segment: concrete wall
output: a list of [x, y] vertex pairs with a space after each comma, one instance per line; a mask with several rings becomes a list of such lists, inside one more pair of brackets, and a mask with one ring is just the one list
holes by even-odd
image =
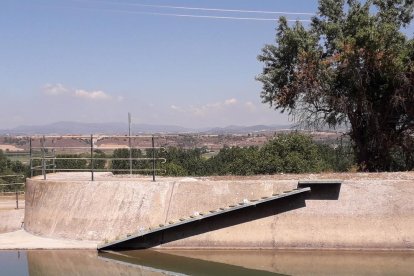
[[[396, 249], [401, 250], [414, 249], [414, 173], [396, 173], [394, 174], [339, 174], [317, 175], [290, 175], [242, 178], [164, 178], [154, 183], [146, 179], [128, 179], [112, 177], [100, 178], [93, 182], [85, 180], [70, 180], [70, 175], [59, 177], [50, 176], [49, 180], [31, 179], [27, 181], [26, 196], [25, 229], [33, 234], [57, 238], [96, 240], [109, 240], [153, 226], [193, 214], [223, 207], [248, 199], [253, 199], [295, 188], [299, 179], [344, 179], [337, 200], [308, 199], [303, 202], [307, 205], [295, 204], [288, 210], [269, 212], [269, 207], [263, 216], [256, 216], [251, 212], [248, 218], [240, 218], [245, 215], [239, 212], [236, 217], [226, 216], [227, 222], [218, 222], [215, 227], [202, 226], [206, 233], [194, 231], [192, 235], [162, 245], [163, 248], [291, 248], [370, 249]], [[224, 228], [217, 227], [222, 224]]]
[[24, 212], [23, 208], [18, 210], [0, 210], [0, 234], [15, 231], [21, 229], [23, 220], [24, 220]]
[[16, 210], [16, 204], [14, 196], [2, 196], [0, 199], [0, 233], [5, 233], [15, 231], [21, 229], [24, 218], [24, 202], [23, 198], [20, 198], [19, 203], [19, 208], [20, 209]]

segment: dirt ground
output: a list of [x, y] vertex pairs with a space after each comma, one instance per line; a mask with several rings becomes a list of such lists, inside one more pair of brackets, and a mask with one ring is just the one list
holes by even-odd
[[10, 151], [14, 152], [19, 151], [23, 151], [24, 149], [16, 147], [15, 145], [5, 144], [0, 144], [0, 150], [6, 151]]
[[39, 237], [26, 232], [22, 229], [24, 218], [24, 209], [25, 205], [24, 194], [23, 196], [23, 200], [19, 199], [19, 209], [16, 209], [16, 201], [15, 197], [5, 196], [0, 196], [0, 250], [29, 249], [96, 249], [97, 242], [53, 239]]
[[2, 196], [4, 197], [0, 197], [0, 233], [4, 233], [19, 230], [23, 226], [24, 216], [24, 211], [25, 203], [24, 196], [21, 197], [19, 201], [19, 209], [16, 209], [16, 201], [14, 197], [6, 197]]
[[[5, 210], [12, 210], [16, 208], [17, 207], [16, 202], [16, 197], [14, 196], [0, 196], [0, 211]], [[25, 204], [24, 195], [19, 195], [18, 205], [19, 209], [23, 209], [25, 208]]]
[[[331, 173], [309, 174], [288, 174], [266, 175], [244, 176], [234, 176], [230, 175], [226, 176], [191, 177], [170, 177], [156, 176], [156, 181], [159, 182], [175, 180], [173, 181], [204, 181], [208, 180], [219, 181], [232, 180], [236, 181], [251, 180], [298, 180], [296, 181], [305, 180], [344, 180], [342, 181], [351, 180], [413, 180], [414, 184], [414, 171], [409, 172], [375, 173], [355, 173], [351, 172], [343, 173]], [[135, 174], [131, 176], [129, 174], [123, 175], [114, 175], [108, 171], [104, 173], [95, 173], [95, 180], [100, 181], [107, 181], [119, 179], [130, 181], [145, 181], [152, 182], [152, 176]], [[47, 174], [47, 179], [50, 180], [69, 180], [67, 179], [82, 181], [91, 179], [91, 174], [88, 172], [71, 172], [69, 173], [63, 173]], [[36, 176], [35, 178], [39, 179], [43, 176]]]
[[414, 180], [414, 171], [410, 172], [396, 172], [388, 173], [390, 172], [376, 173], [356, 173], [352, 172], [340, 173], [330, 173], [308, 174], [285, 174], [269, 175], [247, 176], [213, 176], [199, 179], [224, 180], [286, 180], [313, 180], [322, 179], [349, 180]]
[[97, 249], [97, 242], [93, 241], [79, 241], [73, 240], [55, 239], [45, 238], [33, 235], [23, 230], [19, 230], [17, 231], [0, 234], [0, 250], [10, 250], [41, 249]]

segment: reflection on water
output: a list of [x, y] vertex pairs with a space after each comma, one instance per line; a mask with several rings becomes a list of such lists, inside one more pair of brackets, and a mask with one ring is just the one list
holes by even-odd
[[351, 252], [307, 251], [296, 252], [282, 251], [164, 251], [160, 252], [151, 250], [95, 253], [95, 251], [49, 250], [45, 251], [0, 251], [0, 275], [20, 275], [24, 276], [53, 275], [158, 275], [294, 275], [413, 275], [414, 267], [414, 252]]
[[21, 275], [23, 276], [28, 275], [28, 270], [27, 263], [26, 252], [22, 251], [0, 251], [0, 275], [16, 275], [20, 276]]
[[171, 254], [190, 257], [199, 259], [225, 263], [240, 266], [268, 271], [285, 275], [392, 275], [414, 275], [414, 252], [355, 252], [319, 251], [279, 251], [264, 250], [260, 251], [174, 251], [168, 251]]
[[274, 275], [276, 274], [268, 271], [248, 268], [238, 265], [226, 264], [226, 263], [200, 259], [191, 257], [181, 256], [163, 252], [151, 251], [130, 251], [107, 253], [100, 253], [99, 255], [104, 258], [110, 259], [125, 263], [148, 266], [164, 271], [168, 271], [186, 275], [253, 275], [257, 276]]

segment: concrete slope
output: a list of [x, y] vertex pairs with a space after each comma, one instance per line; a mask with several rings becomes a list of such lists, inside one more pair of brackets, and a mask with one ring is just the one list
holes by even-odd
[[[209, 218], [210, 222], [207, 226], [202, 220], [181, 231], [182, 235], [165, 232], [163, 240], [171, 242], [160, 244], [161, 248], [198, 249], [202, 248], [217, 249], [243, 248], [250, 249], [327, 249], [414, 250], [414, 171], [404, 173], [369, 173], [281, 175], [252, 177], [158, 178], [155, 183], [146, 177], [126, 178], [118, 176], [99, 177], [93, 182], [74, 174], [48, 175], [48, 181], [37, 178], [28, 179], [26, 189], [25, 230], [39, 236], [54, 238], [103, 241], [116, 240], [128, 233], [134, 233], [145, 230], [152, 226], [161, 224], [168, 225], [169, 221], [177, 221], [185, 216], [215, 209], [219, 206], [228, 206], [246, 199], [259, 198], [297, 188], [299, 180], [343, 179], [342, 185], [328, 185], [321, 190], [322, 193], [312, 193], [304, 199], [299, 195], [277, 200], [269, 204], [265, 203], [245, 210], [235, 215], [231, 212], [222, 215], [220, 219]], [[309, 183], [301, 182], [304, 188]]]
[[162, 234], [166, 231], [179, 231], [183, 226], [192, 227], [193, 224], [198, 223], [202, 220], [207, 220], [210, 218], [218, 218], [230, 212], [236, 214], [237, 211], [253, 207], [280, 199], [297, 195], [302, 193], [309, 192], [312, 188], [307, 187], [303, 188], [299, 188], [281, 193], [282, 194], [274, 194], [268, 197], [266, 196], [259, 199], [246, 200], [232, 205], [204, 212], [194, 214], [184, 218], [181, 218], [177, 221], [169, 221], [167, 225], [162, 224], [162, 223], [157, 226], [148, 228], [146, 231], [141, 231], [134, 234], [128, 234], [123, 238], [110, 242], [99, 245], [97, 250], [126, 249], [149, 248], [163, 243], [164, 238], [163, 236], [159, 242], [152, 243], [147, 240], [152, 236]]
[[0, 197], [0, 233], [5, 233], [15, 231], [21, 229], [23, 224], [24, 216], [24, 208], [25, 204], [24, 199], [19, 201], [19, 209], [16, 209], [16, 202], [14, 197]]

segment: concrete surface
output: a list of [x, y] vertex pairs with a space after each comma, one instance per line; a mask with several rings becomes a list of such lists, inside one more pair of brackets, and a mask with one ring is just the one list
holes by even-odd
[[37, 249], [96, 249], [97, 245], [97, 241], [77, 241], [73, 240], [53, 239], [35, 236], [23, 230], [19, 230], [17, 231], [0, 234], [0, 250], [14, 250]]
[[[10, 196], [4, 197], [6, 196], [0, 196], [0, 211], [5, 210], [12, 210], [16, 208], [16, 200], [14, 196]], [[24, 195], [19, 195], [19, 199], [18, 204], [19, 209], [23, 209], [25, 208], [25, 204]]]
[[88, 174], [80, 174], [62, 173], [48, 176], [47, 182], [37, 178], [27, 180], [26, 196], [25, 228], [28, 232], [45, 237], [72, 239], [99, 240], [101, 241], [115, 239], [127, 234], [199, 212], [207, 211], [227, 206], [248, 199], [254, 199], [296, 188], [299, 180], [330, 179], [344, 179], [337, 198], [325, 199], [314, 198], [305, 201], [305, 206], [300, 205], [287, 211], [250, 219], [232, 217], [226, 218], [233, 223], [221, 228], [212, 227], [203, 233], [196, 232], [192, 235], [161, 245], [164, 249], [183, 248], [196, 248], [315, 249], [414, 250], [414, 202], [412, 198], [414, 191], [414, 173], [410, 173], [340, 174], [277, 175], [273, 176], [190, 178], [159, 178], [154, 184], [149, 177], [129, 178], [106, 175], [97, 176], [97, 181], [88, 181]]
[[19, 209], [15, 209], [16, 207], [16, 202], [14, 197], [0, 197], [0, 233], [4, 233], [14, 231], [21, 229], [24, 218], [24, 208], [25, 204], [24, 197], [21, 198], [24, 200], [19, 200]]
[[[233, 219], [236, 217], [243, 218], [248, 221], [251, 221], [264, 216], [268, 213], [269, 208], [272, 208], [270, 215], [277, 215], [274, 211], [276, 205], [285, 207], [295, 201], [303, 202], [305, 196], [303, 193], [310, 194], [311, 188], [309, 187], [299, 189], [290, 191], [286, 191], [280, 194], [276, 194], [253, 201], [243, 200], [243, 202], [226, 207], [208, 211], [210, 212], [197, 213], [189, 217], [183, 217], [178, 220], [170, 221], [166, 224], [161, 224], [144, 232], [140, 231], [117, 240], [98, 246], [98, 250], [133, 249], [148, 249], [169, 242], [186, 237], [194, 236], [198, 233], [205, 233], [213, 230], [213, 226], [217, 229], [223, 228], [239, 224], [244, 221]], [[275, 203], [276, 200], [283, 203]], [[300, 205], [303, 207], [304, 203]]]

